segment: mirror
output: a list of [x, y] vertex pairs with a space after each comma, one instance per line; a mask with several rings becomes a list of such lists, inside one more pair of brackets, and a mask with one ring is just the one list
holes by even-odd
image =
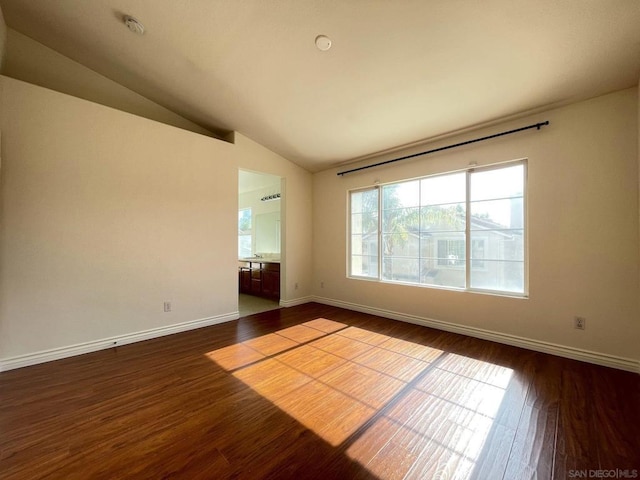
[[268, 213], [256, 215], [254, 222], [255, 248], [255, 252], [264, 253], [280, 253], [280, 212], [272, 212]]

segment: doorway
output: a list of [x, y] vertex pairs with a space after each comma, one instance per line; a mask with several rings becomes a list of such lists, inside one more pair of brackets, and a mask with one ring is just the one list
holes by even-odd
[[281, 276], [281, 196], [282, 177], [273, 175], [239, 169], [238, 182], [239, 191], [238, 208], [238, 303], [240, 317], [279, 308]]

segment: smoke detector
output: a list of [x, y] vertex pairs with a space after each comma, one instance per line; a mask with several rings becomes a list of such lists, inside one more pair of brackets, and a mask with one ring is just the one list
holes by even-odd
[[144, 27], [138, 20], [131, 16], [127, 15], [125, 15], [123, 20], [128, 29], [137, 34], [140, 35], [144, 34], [145, 29]]

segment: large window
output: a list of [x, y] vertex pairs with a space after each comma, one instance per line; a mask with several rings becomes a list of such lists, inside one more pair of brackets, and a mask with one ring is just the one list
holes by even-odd
[[239, 209], [238, 226], [238, 258], [247, 258], [252, 256], [252, 212], [250, 208]]
[[526, 162], [521, 161], [501, 166], [444, 174], [350, 192], [350, 276], [376, 279], [384, 281], [524, 295], [526, 291], [525, 252], [525, 216], [524, 212], [526, 171]]

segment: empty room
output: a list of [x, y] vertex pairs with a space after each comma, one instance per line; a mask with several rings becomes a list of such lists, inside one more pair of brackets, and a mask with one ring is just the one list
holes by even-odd
[[182, 0], [0, 0], [0, 479], [22, 479], [504, 479], [639, 478], [640, 467], [640, 3], [636, 0], [397, 0]]

